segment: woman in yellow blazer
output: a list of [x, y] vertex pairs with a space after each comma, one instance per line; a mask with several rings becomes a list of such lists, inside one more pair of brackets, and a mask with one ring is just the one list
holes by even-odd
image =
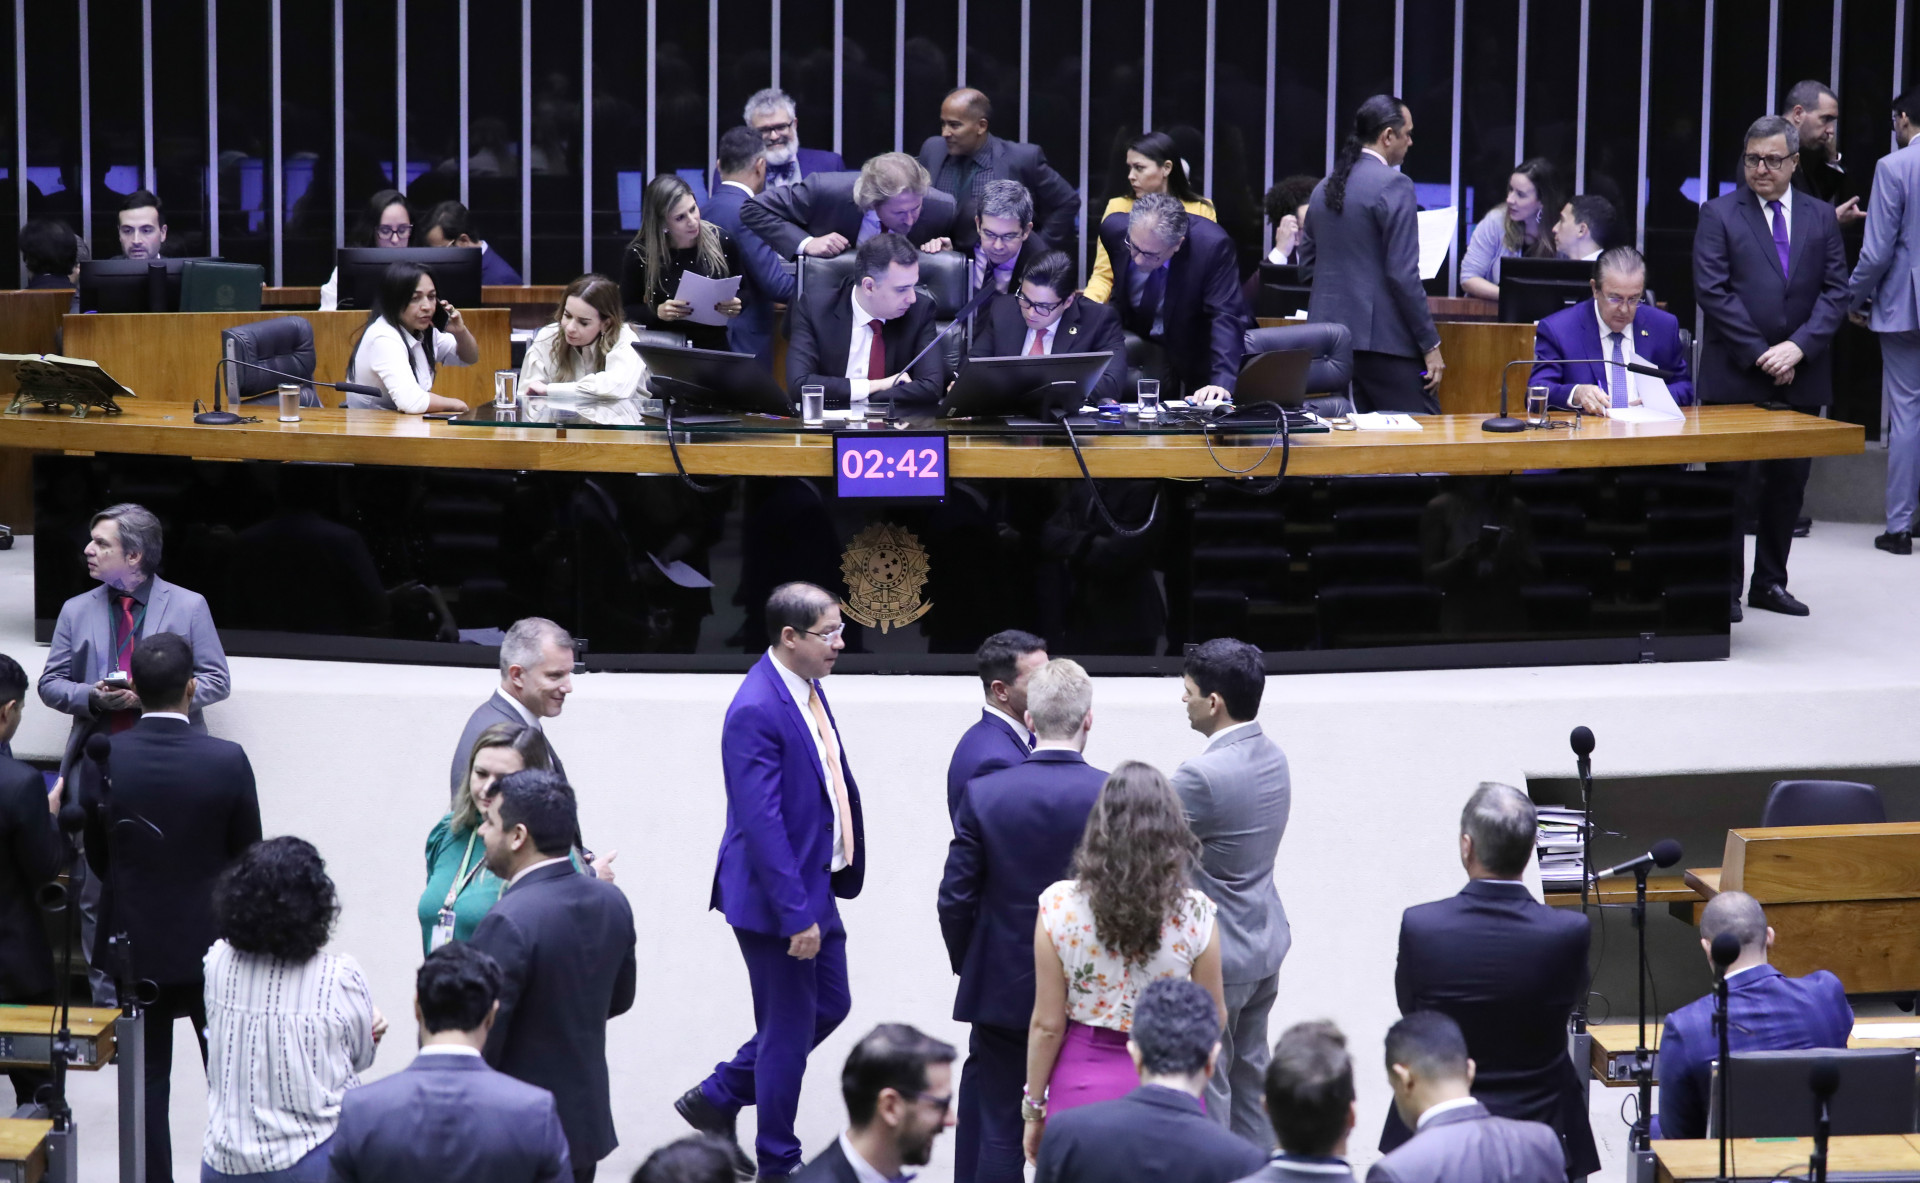
[[[1178, 198], [1190, 215], [1218, 222], [1213, 204], [1194, 190], [1171, 135], [1153, 131], [1138, 138], [1130, 144], [1126, 157], [1131, 196], [1113, 197], [1106, 206], [1099, 221], [1116, 213], [1131, 212], [1136, 198], [1149, 193], [1168, 193]], [[1095, 240], [1095, 264], [1084, 294], [1087, 299], [1105, 303], [1111, 291], [1114, 277], [1112, 262], [1098, 239], [1097, 222], [1092, 230]]]

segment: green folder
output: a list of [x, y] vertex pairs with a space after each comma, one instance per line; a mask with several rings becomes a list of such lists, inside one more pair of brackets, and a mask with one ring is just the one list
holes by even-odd
[[256, 311], [260, 309], [266, 269], [262, 265], [189, 259], [183, 267], [180, 308], [181, 312], [223, 312]]

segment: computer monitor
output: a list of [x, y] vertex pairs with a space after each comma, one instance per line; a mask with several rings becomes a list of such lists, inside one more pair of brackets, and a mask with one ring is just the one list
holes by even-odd
[[396, 263], [409, 262], [423, 265], [431, 270], [439, 297], [462, 309], [477, 307], [481, 305], [481, 250], [476, 247], [405, 248], [347, 247], [337, 251], [336, 293], [338, 309], [369, 310], [373, 305], [389, 267]]
[[78, 287], [79, 305], [82, 312], [118, 313], [172, 312], [180, 310], [182, 277], [187, 258], [168, 258], [91, 260], [81, 263]]
[[[1920, 1130], [1920, 1091], [1916, 1087], [1916, 1050], [1908, 1047], [1735, 1052], [1728, 1084], [1729, 1136], [1738, 1138], [1812, 1137], [1815, 1115], [1811, 1076], [1815, 1063], [1831, 1061], [1838, 1070], [1838, 1086], [1828, 1102], [1831, 1133], [1838, 1136], [1909, 1134]], [[1717, 1137], [1722, 1120], [1716, 1064], [1710, 1084], [1708, 1137]]]
[[1591, 298], [1592, 263], [1587, 261], [1537, 258], [1509, 258], [1501, 260], [1499, 320], [1505, 323], [1532, 323], [1561, 309]]
[[636, 347], [649, 372], [651, 396], [673, 401], [677, 421], [681, 411], [740, 414], [753, 413], [790, 418], [793, 412], [792, 400], [751, 354], [643, 344]]
[[969, 359], [963, 366], [937, 411], [941, 417], [986, 417], [1029, 416], [1046, 420], [1054, 410], [1071, 414], [1092, 400], [1094, 387], [1114, 356], [1108, 351], [1030, 356], [984, 357]]

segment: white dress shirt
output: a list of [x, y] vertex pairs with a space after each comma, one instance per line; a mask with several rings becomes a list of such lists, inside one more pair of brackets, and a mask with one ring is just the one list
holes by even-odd
[[1042, 330], [1028, 329], [1023, 339], [1020, 354], [1026, 355], [1031, 353], [1036, 333], [1042, 337], [1041, 353], [1048, 356], [1054, 353], [1055, 341], [1060, 323], [1057, 319], [1053, 324]]
[[512, 887], [533, 871], [558, 863], [571, 863], [571, 851], [569, 854], [542, 860], [531, 864], [518, 871], [508, 880], [507, 887]]
[[503, 689], [496, 687], [495, 694], [515, 712], [527, 726], [543, 731], [540, 719], [532, 714], [524, 705]]
[[444, 1055], [482, 1057], [481, 1050], [465, 1044], [442, 1043], [422, 1046], [418, 1050], [417, 1055]]
[[[434, 371], [428, 364], [427, 345], [410, 333], [403, 333], [384, 317], [371, 321], [349, 362], [347, 380], [372, 386], [382, 393], [372, 407], [419, 415], [429, 410]], [[458, 354], [458, 343], [452, 335], [429, 327], [426, 333], [438, 365], [464, 365]], [[356, 406], [352, 400], [363, 396], [349, 396], [349, 406]]]
[[[1612, 353], [1611, 335], [1615, 330], [1600, 317], [1599, 298], [1595, 298], [1594, 309], [1599, 328], [1600, 356], [1607, 359], [1609, 364], [1600, 367], [1607, 380], [1620, 382], [1627, 392], [1627, 406], [1639, 406], [1642, 400], [1635, 384], [1636, 375], [1629, 371], [1621, 370], [1616, 373], [1609, 373], [1616, 368], [1611, 365]], [[1633, 325], [1622, 333], [1623, 357], [1626, 362], [1632, 364], [1646, 364], [1635, 351]], [[1600, 384], [1600, 390], [1611, 400], [1611, 388], [1606, 380]]]
[[1029, 738], [1030, 732], [1024, 721], [1014, 719], [1010, 714], [991, 704], [986, 704], [984, 708], [987, 713], [997, 716], [1005, 722], [1022, 742], [1031, 749], [1032, 744]]
[[1446, 1112], [1467, 1107], [1478, 1103], [1476, 1099], [1470, 1095], [1435, 1104], [1422, 1113], [1416, 1124], [1416, 1132], [1426, 1127], [1432, 1118]]
[[177, 720], [183, 723], [190, 723], [189, 716], [178, 712], [156, 711], [148, 711], [141, 715], [141, 719], [164, 719]]
[[1381, 162], [1391, 168], [1395, 167], [1388, 162], [1382, 154], [1371, 147], [1363, 147], [1362, 153], [1373, 157]]
[[[617, 338], [607, 352], [601, 370], [583, 373], [589, 362], [587, 349], [562, 345], [562, 364], [556, 365], [553, 357], [554, 345], [561, 332], [559, 324], [549, 324], [540, 330], [528, 347], [520, 376], [521, 384], [537, 380], [546, 383], [546, 393], [551, 396], [572, 396], [611, 400], [627, 399], [640, 392], [647, 378], [646, 366], [633, 346], [637, 343], [637, 335], [631, 326], [623, 324]], [[556, 380], [563, 372], [569, 380]]]
[[1255, 725], [1257, 720], [1250, 721], [1233, 724], [1217, 731], [1209, 738], [1208, 747], [1210, 748], [1238, 732]]
[[850, 380], [850, 395], [855, 400], [863, 399], [868, 395], [871, 383], [868, 374], [871, 345], [874, 336], [883, 332], [884, 321], [868, 313], [858, 298], [858, 285], [849, 296], [852, 310], [852, 326], [845, 375]]
[[976, 291], [990, 279], [997, 291], [1003, 293], [1010, 290], [1011, 275], [1018, 258], [1017, 253], [1002, 264], [994, 265], [981, 250], [976, 249], [972, 259], [973, 286]]
[[840, 1149], [859, 1183], [895, 1183], [867, 1162], [859, 1153], [843, 1131], [839, 1137]]
[[830, 869], [837, 872], [848, 866], [840, 811], [826, 744], [808, 704], [813, 688], [812, 684], [787, 668], [770, 647], [767, 655], [793, 700], [805, 732], [814, 740], [828, 797], [832, 805], [833, 855]]

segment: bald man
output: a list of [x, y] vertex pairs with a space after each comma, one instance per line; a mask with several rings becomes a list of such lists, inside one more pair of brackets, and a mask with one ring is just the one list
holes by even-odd
[[1005, 140], [989, 132], [992, 108], [989, 98], [977, 89], [961, 88], [948, 93], [940, 108], [940, 134], [928, 138], [921, 147], [917, 159], [933, 178], [933, 187], [953, 196], [959, 204], [951, 245], [962, 251], [971, 251], [975, 244], [979, 192], [989, 181], [1014, 180], [1024, 185], [1034, 200], [1034, 228], [1055, 246], [1066, 250], [1074, 238], [1078, 193], [1047, 161], [1039, 146]]
[[[1834, 974], [1820, 969], [1802, 978], [1787, 977], [1768, 962], [1774, 936], [1760, 904], [1748, 894], [1733, 891], [1718, 893], [1703, 910], [1699, 924], [1702, 948], [1711, 957], [1711, 944], [1721, 933], [1731, 933], [1740, 943], [1740, 955], [1727, 969], [1730, 1052], [1845, 1048], [1855, 1019], [1841, 984]], [[1715, 1001], [1711, 993], [1669, 1013], [1659, 1047], [1660, 1096], [1654, 1138], [1706, 1138], [1711, 1065], [1718, 1055], [1718, 1040], [1713, 1027]]]

